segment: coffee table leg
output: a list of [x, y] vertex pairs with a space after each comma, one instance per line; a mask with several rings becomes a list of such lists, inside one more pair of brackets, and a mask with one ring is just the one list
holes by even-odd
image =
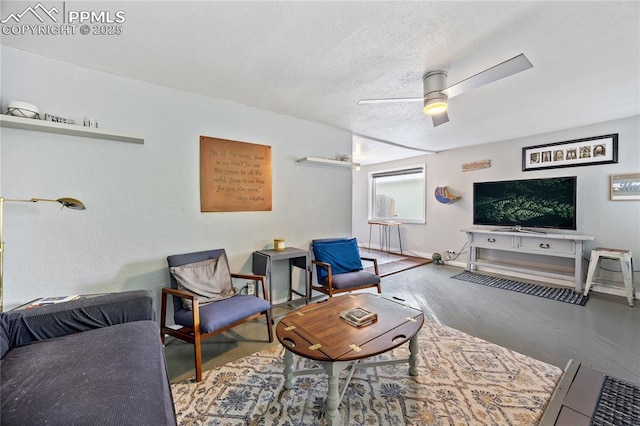
[[285, 381], [284, 385], [285, 389], [291, 389], [293, 386], [293, 353], [289, 351], [289, 350], [285, 348], [284, 357], [284, 373]]
[[418, 334], [416, 333], [410, 340], [409, 347], [410, 351], [409, 364], [410, 365], [409, 370], [409, 374], [412, 376], [417, 376], [418, 374]]
[[335, 362], [330, 362], [321, 362], [320, 363], [328, 376], [328, 390], [326, 404], [326, 419], [329, 426], [334, 426], [341, 425], [341, 421], [338, 408], [341, 402], [339, 387], [339, 377], [341, 372], [351, 364], [351, 361]]

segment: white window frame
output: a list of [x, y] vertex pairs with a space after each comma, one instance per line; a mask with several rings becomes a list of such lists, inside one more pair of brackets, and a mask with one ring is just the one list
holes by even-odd
[[[426, 164], [419, 164], [417, 165], [407, 166], [393, 169], [377, 171], [369, 173], [368, 212], [368, 220], [373, 221], [398, 221], [406, 223], [426, 224], [426, 202], [427, 198], [426, 193]], [[421, 211], [421, 218], [406, 218], [398, 216], [392, 217], [379, 217], [375, 215], [375, 203], [376, 195], [375, 191], [376, 187], [375, 183], [375, 179], [380, 177], [410, 175], [421, 174], [422, 178], [422, 184], [420, 190], [422, 194], [423, 200]]]

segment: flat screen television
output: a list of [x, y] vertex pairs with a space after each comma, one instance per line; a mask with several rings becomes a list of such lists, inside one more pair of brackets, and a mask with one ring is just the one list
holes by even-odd
[[576, 230], [576, 210], [577, 180], [576, 176], [547, 178], [485, 182], [474, 182], [473, 197], [473, 224], [506, 227], [518, 230], [522, 228], [551, 228], [567, 230]]

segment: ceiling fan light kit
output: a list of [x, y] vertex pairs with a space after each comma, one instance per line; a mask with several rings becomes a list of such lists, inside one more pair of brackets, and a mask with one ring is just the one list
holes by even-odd
[[423, 79], [424, 97], [424, 113], [428, 115], [438, 114], [446, 111], [448, 107], [447, 99], [448, 99], [447, 95], [442, 92], [446, 87], [447, 74], [443, 71], [437, 70], [439, 71], [432, 71], [424, 75]]
[[468, 91], [507, 77], [533, 67], [531, 63], [523, 53], [512, 58], [478, 73], [451, 86], [447, 87], [447, 73], [441, 70], [431, 71], [423, 75], [423, 97], [364, 99], [360, 100], [357, 104], [366, 104], [396, 102], [404, 102], [423, 101], [423, 112], [432, 117], [434, 128], [449, 121], [447, 112], [448, 108], [448, 99]]
[[438, 97], [439, 98], [433, 98], [429, 100], [425, 99], [424, 104], [424, 108], [423, 110], [426, 115], [432, 115], [441, 113], [447, 111], [448, 105], [446, 97], [442, 98]]

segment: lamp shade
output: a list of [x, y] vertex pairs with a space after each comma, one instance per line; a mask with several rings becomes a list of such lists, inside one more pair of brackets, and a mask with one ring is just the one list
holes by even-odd
[[424, 108], [423, 110], [425, 114], [430, 115], [438, 114], [443, 112], [448, 109], [448, 105], [446, 96], [441, 97], [435, 97], [424, 102]]
[[85, 210], [86, 208], [84, 204], [80, 201], [76, 199], [68, 197], [63, 197], [65, 198], [60, 198], [56, 200], [58, 202], [63, 205], [63, 206], [71, 209], [80, 210]]

